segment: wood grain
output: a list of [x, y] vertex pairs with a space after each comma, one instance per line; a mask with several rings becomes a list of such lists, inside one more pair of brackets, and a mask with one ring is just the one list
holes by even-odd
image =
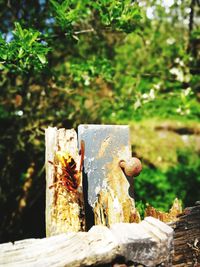
[[188, 266], [194, 266], [195, 267], [200, 266], [200, 203], [198, 202], [197, 201], [197, 205], [193, 207], [189, 207], [185, 209], [176, 222], [172, 224], [170, 224], [174, 229], [175, 232], [174, 239], [175, 252], [173, 260], [173, 266], [179, 267]]

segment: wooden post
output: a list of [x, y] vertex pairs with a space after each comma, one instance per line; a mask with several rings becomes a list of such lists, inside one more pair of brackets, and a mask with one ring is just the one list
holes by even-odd
[[[94, 219], [94, 224], [100, 224], [108, 226], [114, 223], [123, 222], [139, 222], [140, 220], [139, 214], [135, 207], [133, 192], [133, 177], [126, 177], [126, 176], [120, 166], [120, 160], [128, 161], [131, 157], [131, 148], [129, 140], [129, 126], [119, 125], [80, 125], [78, 128], [78, 136], [79, 142], [84, 142], [85, 146], [84, 173], [84, 182], [86, 198], [86, 217], [87, 219], [87, 214], [92, 208]], [[92, 220], [92, 216], [90, 216], [87, 221]]]
[[84, 211], [82, 184], [81, 158], [78, 151], [77, 144], [77, 135], [74, 129], [68, 130], [49, 127], [45, 132], [46, 152], [46, 224], [46, 235], [49, 236], [61, 233], [83, 231], [85, 230]]

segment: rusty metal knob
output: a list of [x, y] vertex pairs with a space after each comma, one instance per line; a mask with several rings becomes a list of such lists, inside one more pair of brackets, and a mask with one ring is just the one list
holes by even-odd
[[142, 170], [142, 166], [141, 162], [138, 158], [134, 157], [131, 158], [125, 161], [123, 160], [122, 159], [119, 163], [120, 167], [121, 167], [126, 175], [130, 177], [135, 177], [139, 175]]

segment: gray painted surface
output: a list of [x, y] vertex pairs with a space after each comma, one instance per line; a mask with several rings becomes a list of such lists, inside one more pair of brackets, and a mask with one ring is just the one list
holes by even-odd
[[93, 206], [100, 189], [104, 187], [103, 181], [105, 181], [107, 174], [107, 170], [106, 166], [113, 161], [113, 157], [119, 157], [119, 160], [121, 160], [119, 153], [123, 148], [129, 151], [128, 157], [131, 157], [131, 150], [129, 142], [129, 127], [124, 125], [79, 125], [78, 130], [78, 137], [79, 147], [82, 140], [84, 141], [85, 145], [84, 171], [88, 181], [88, 201], [91, 206]]

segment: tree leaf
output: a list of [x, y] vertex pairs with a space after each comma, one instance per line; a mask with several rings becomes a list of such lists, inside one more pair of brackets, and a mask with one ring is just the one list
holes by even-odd
[[44, 64], [47, 62], [46, 57], [42, 54], [38, 54], [37, 56], [41, 63]]
[[16, 22], [14, 23], [15, 25], [15, 29], [16, 33], [19, 37], [21, 40], [24, 36], [24, 32], [20, 24], [21, 23]]

